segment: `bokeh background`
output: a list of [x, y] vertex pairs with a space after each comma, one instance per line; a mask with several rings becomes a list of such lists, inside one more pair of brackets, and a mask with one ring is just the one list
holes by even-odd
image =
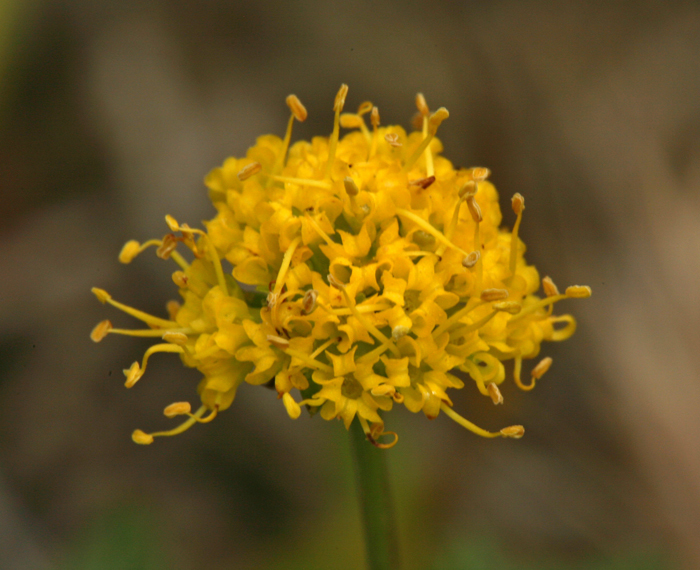
[[230, 155], [242, 155], [260, 133], [283, 133], [288, 113], [283, 98], [292, 91], [306, 104], [311, 118], [294, 130], [297, 138], [330, 133], [333, 97], [341, 82], [349, 83], [348, 109], [369, 98], [379, 107], [383, 122], [409, 125], [415, 93], [422, 90], [432, 108], [445, 105], [452, 114], [440, 130], [446, 156], [459, 166], [487, 165], [502, 196], [506, 224], [513, 224], [507, 200], [516, 190], [527, 198], [522, 234], [530, 261], [560, 285], [589, 284], [595, 296], [560, 307], [577, 315], [580, 331], [567, 343], [543, 347], [555, 365], [534, 392], [524, 394], [508, 383], [501, 408], [465, 389], [454, 398], [458, 410], [488, 429], [521, 422], [528, 430], [523, 440], [480, 440], [442, 416], [433, 422], [400, 410], [392, 414], [390, 426], [402, 435], [398, 446], [387, 453], [399, 516], [406, 569], [692, 569], [700, 567], [700, 88], [700, 8], [696, 2], [523, 2], [516, 0], [403, 2], [88, 1], [0, 0], [0, 444], [0, 569], [361, 568], [364, 555], [346, 434], [340, 424], [305, 416], [292, 423], [272, 391], [242, 388], [233, 406], [213, 423], [143, 448], [130, 442], [130, 431], [169, 426], [160, 410], [171, 401], [193, 398], [197, 372], [183, 369], [175, 357], [157, 356], [136, 389], [124, 390], [122, 373], [148, 343], [114, 336], [95, 346], [87, 334], [104, 317], [126, 327], [131, 321], [97, 302], [88, 290], [95, 285], [140, 308], [158, 313], [175, 293], [168, 264], [147, 253], [126, 268], [115, 258], [125, 240], [164, 235], [164, 213], [194, 224], [213, 215], [201, 178]]

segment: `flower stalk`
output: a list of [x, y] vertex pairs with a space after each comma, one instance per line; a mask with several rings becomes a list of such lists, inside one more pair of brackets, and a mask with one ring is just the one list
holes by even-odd
[[372, 445], [368, 445], [367, 438], [359, 422], [355, 420], [349, 428], [357, 492], [365, 538], [368, 570], [395, 570], [400, 569], [398, 545], [398, 536], [386, 461], [386, 452]]

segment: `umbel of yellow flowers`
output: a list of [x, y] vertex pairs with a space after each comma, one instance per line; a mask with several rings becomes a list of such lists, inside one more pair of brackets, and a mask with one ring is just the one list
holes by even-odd
[[[576, 329], [573, 316], [551, 314], [556, 301], [591, 296], [590, 287], [571, 286], [561, 295], [553, 282], [524, 261], [525, 244], [517, 237], [525, 204], [521, 194], [512, 197], [515, 220], [512, 231], [500, 229], [502, 218], [497, 195], [486, 168], [455, 169], [440, 153], [443, 147], [434, 134], [449, 114], [445, 107], [431, 113], [422, 94], [417, 96], [417, 130], [408, 134], [399, 126], [381, 126], [378, 108], [365, 101], [356, 113], [342, 113], [348, 88], [343, 85], [335, 98], [333, 134], [290, 144], [293, 122], [306, 120], [307, 111], [295, 95], [286, 98], [291, 113], [285, 137], [262, 135], [244, 158], [230, 158], [204, 178], [217, 215], [198, 230], [165, 216], [170, 232], [161, 239], [126, 243], [118, 259], [125, 264], [150, 245], [157, 247], [157, 257], [172, 260], [178, 268], [172, 276], [183, 302], [167, 304], [168, 318], [155, 317], [117, 302], [104, 290], [92, 289], [96, 296], [147, 324], [142, 330], [117, 329], [104, 320], [91, 333], [95, 342], [112, 333], [161, 339], [125, 371], [127, 388], [134, 386], [144, 373], [149, 358], [156, 352], [172, 352], [203, 375], [197, 389], [202, 405], [193, 413], [188, 402], [175, 402], [164, 409], [166, 417], [187, 416], [175, 429], [148, 434], [136, 429], [133, 441], [149, 445], [155, 436], [179, 434], [194, 424], [207, 422], [232, 404], [240, 384], [273, 386], [291, 418], [299, 417], [302, 405], [327, 420], [341, 418], [347, 428], [356, 417], [371, 443], [388, 448], [398, 440], [394, 432], [385, 432], [382, 415], [397, 404], [435, 419], [441, 412], [481, 437], [522, 437], [523, 426], [510, 426], [495, 432], [484, 431], [454, 411], [448, 390], [464, 388], [503, 404], [499, 385], [506, 379], [503, 361], [513, 359], [514, 382], [529, 391], [552, 364], [547, 357], [532, 368], [528, 382], [522, 380], [522, 360], [538, 357], [542, 341], [566, 340]], [[381, 435], [393, 435], [388, 443], [379, 442]], [[351, 131], [340, 139], [340, 127]], [[189, 250], [186, 258], [176, 248]]]

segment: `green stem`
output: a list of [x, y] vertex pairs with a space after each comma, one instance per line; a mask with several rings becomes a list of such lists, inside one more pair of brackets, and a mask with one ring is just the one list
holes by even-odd
[[397, 531], [388, 479], [385, 457], [387, 451], [374, 447], [367, 439], [359, 422], [355, 419], [350, 428], [351, 442], [356, 478], [357, 491], [365, 534], [368, 565], [369, 570], [399, 570], [398, 542]]

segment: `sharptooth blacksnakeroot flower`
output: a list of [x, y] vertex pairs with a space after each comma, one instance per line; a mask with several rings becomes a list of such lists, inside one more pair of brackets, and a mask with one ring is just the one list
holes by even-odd
[[[477, 427], [455, 411], [447, 391], [465, 387], [499, 405], [505, 401], [499, 387], [506, 377], [503, 361], [514, 360], [514, 381], [519, 388], [530, 391], [553, 363], [546, 357], [531, 369], [529, 382], [522, 382], [523, 360], [537, 358], [542, 341], [565, 341], [576, 329], [572, 315], [554, 316], [553, 305], [562, 299], [590, 297], [591, 289], [583, 286], [568, 287], [562, 295], [548, 276], [541, 280], [536, 269], [524, 261], [525, 246], [518, 236], [525, 200], [517, 193], [512, 197], [513, 230], [500, 229], [502, 218], [496, 191], [485, 167], [455, 169], [441, 154], [442, 144], [434, 135], [449, 113], [443, 107], [431, 113], [422, 94], [417, 97], [419, 127], [409, 134], [401, 126], [380, 126], [379, 110], [369, 102], [361, 103], [357, 113], [342, 113], [348, 88], [343, 84], [335, 100], [332, 136], [291, 143], [293, 122], [306, 120], [307, 111], [294, 94], [286, 99], [291, 113], [285, 137], [262, 135], [244, 158], [230, 158], [204, 178], [217, 215], [197, 230], [166, 216], [169, 232], [161, 239], [126, 243], [118, 258], [126, 264], [148, 247], [178, 267], [172, 276], [183, 303], [169, 302], [167, 318], [150, 315], [113, 300], [105, 290], [93, 289], [97, 297], [143, 322], [147, 327], [135, 330], [115, 329], [108, 320], [98, 324], [90, 336], [97, 342], [112, 333], [160, 339], [125, 371], [127, 388], [142, 378], [151, 356], [159, 352], [177, 353], [185, 364], [203, 374], [197, 389], [202, 405], [193, 413], [188, 402], [177, 402], [164, 409], [166, 417], [185, 416], [185, 421], [172, 430], [151, 433], [135, 430], [133, 438], [136, 443], [150, 444], [155, 436], [178, 434], [196, 423], [208, 422], [231, 405], [241, 383], [273, 386], [291, 418], [298, 418], [302, 406], [328, 420], [340, 417], [347, 428], [356, 417], [371, 443], [388, 448], [398, 440], [394, 432], [385, 432], [382, 414], [400, 404], [433, 420], [442, 412], [471, 431], [484, 437], [522, 437], [523, 426], [511, 426], [492, 432]], [[379, 442], [382, 435], [392, 435], [389, 443]], [[351, 131], [340, 138], [340, 126]], [[541, 283], [544, 297], [536, 295]]]

